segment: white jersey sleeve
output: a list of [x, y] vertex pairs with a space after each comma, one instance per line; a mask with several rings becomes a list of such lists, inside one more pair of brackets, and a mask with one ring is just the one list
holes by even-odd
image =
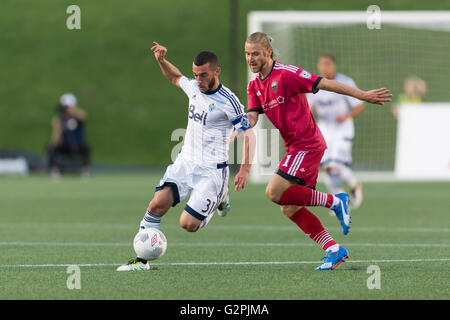
[[230, 120], [234, 127], [239, 133], [251, 128], [250, 123], [244, 111], [244, 106], [240, 102], [238, 98], [229, 90], [221, 89], [220, 93], [226, 97], [228, 101], [224, 110], [227, 117]]
[[190, 79], [184, 76], [182, 76], [179, 80], [179, 84], [181, 88], [185, 93], [188, 97], [192, 96], [194, 93], [196, 87], [194, 86], [197, 86], [195, 79]]

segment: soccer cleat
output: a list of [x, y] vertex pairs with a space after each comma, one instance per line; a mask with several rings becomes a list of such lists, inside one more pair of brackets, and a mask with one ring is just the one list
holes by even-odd
[[117, 269], [117, 271], [138, 271], [149, 270], [150, 268], [150, 266], [148, 262], [144, 260], [139, 258], [133, 258], [135, 259], [130, 259], [126, 265], [119, 266]]
[[341, 200], [339, 202], [334, 208], [332, 208], [341, 224], [343, 232], [344, 235], [349, 234], [348, 233], [350, 229], [351, 218], [348, 207], [349, 203], [349, 198], [348, 194], [344, 193], [341, 193], [334, 195]]
[[358, 185], [358, 186], [351, 190], [351, 194], [352, 198], [351, 205], [352, 209], [357, 209], [362, 204], [363, 198], [362, 186]]
[[219, 216], [223, 217], [226, 216], [229, 211], [230, 211], [231, 207], [229, 196], [229, 192], [227, 192], [227, 194], [223, 201], [221, 202], [217, 208], [217, 212]]
[[320, 260], [326, 260], [320, 266], [315, 269], [315, 270], [319, 271], [326, 270], [334, 270], [341, 262], [345, 262], [345, 260], [349, 258], [349, 255], [347, 250], [341, 246], [339, 246], [339, 250], [336, 252], [327, 252], [327, 255]]
[[[332, 194], [346, 193], [345, 192], [342, 188], [333, 188], [333, 190], [330, 190]], [[330, 210], [329, 213], [330, 216], [334, 216], [335, 217], [336, 215], [334, 211], [332, 210]]]

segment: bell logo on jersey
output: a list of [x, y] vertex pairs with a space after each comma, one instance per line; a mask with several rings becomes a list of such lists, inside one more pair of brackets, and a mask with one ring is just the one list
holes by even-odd
[[305, 70], [303, 70], [300, 74], [300, 76], [306, 79], [310, 79], [311, 78], [311, 74]]
[[271, 84], [272, 91], [275, 93], [276, 93], [278, 89], [278, 85], [277, 81], [273, 81]]
[[203, 124], [203, 125], [207, 125], [206, 124], [207, 113], [204, 111], [203, 110], [201, 114], [195, 112], [195, 106], [191, 104], [189, 107], [189, 119], [193, 119], [195, 122], [199, 122]]

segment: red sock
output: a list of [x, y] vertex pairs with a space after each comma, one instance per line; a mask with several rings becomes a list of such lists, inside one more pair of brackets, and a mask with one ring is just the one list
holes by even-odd
[[287, 189], [282, 195], [278, 203], [278, 204], [283, 205], [313, 206], [320, 206], [329, 208], [332, 206], [334, 199], [334, 195], [323, 193], [304, 186], [299, 185], [295, 185]]
[[314, 241], [320, 245], [325, 251], [331, 246], [337, 244], [334, 240], [328, 233], [323, 226], [320, 221], [315, 215], [305, 208], [302, 208], [289, 218], [297, 224], [302, 231], [306, 234]]

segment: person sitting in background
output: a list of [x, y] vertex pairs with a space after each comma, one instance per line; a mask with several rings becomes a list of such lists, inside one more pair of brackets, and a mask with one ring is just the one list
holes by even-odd
[[77, 101], [75, 96], [71, 93], [66, 93], [60, 97], [58, 108], [58, 115], [53, 116], [52, 121], [52, 142], [48, 150], [48, 158], [51, 178], [58, 178], [60, 174], [60, 169], [56, 160], [56, 155], [61, 154], [68, 155], [72, 157], [77, 156], [81, 156], [82, 166], [82, 174], [85, 178], [90, 176], [90, 149], [85, 138], [85, 123], [87, 116], [85, 111], [77, 107]]
[[405, 104], [418, 104], [422, 102], [422, 97], [426, 94], [427, 90], [427, 86], [425, 81], [420, 78], [415, 76], [411, 76], [406, 78], [404, 82], [404, 92], [400, 94], [396, 104], [393, 104], [391, 108], [393, 114], [397, 117], [398, 113], [398, 105]]

